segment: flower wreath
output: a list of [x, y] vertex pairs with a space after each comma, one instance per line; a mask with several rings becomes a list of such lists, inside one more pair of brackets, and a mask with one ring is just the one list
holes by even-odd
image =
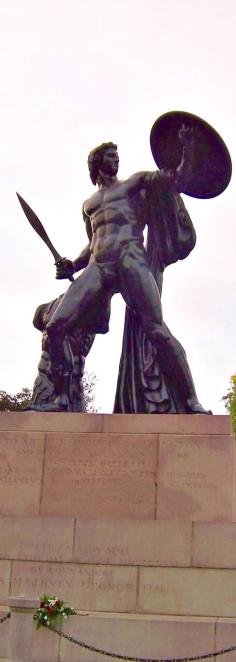
[[76, 611], [72, 608], [67, 606], [63, 600], [61, 600], [56, 596], [51, 596], [44, 594], [40, 599], [40, 607], [36, 611], [34, 615], [34, 619], [36, 622], [36, 629], [38, 629], [42, 626], [47, 626], [53, 629], [60, 624], [61, 617], [66, 618], [70, 615], [75, 615]]

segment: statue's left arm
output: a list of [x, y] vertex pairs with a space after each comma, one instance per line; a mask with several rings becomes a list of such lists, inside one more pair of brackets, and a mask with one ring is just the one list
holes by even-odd
[[180, 130], [179, 135], [179, 139], [182, 145], [182, 156], [176, 170], [169, 170], [165, 169], [146, 174], [147, 194], [147, 208], [146, 215], [148, 227], [148, 248], [149, 262], [155, 264], [162, 270], [168, 265], [186, 257], [194, 247], [196, 242], [196, 234], [190, 217], [182, 199], [180, 193], [186, 189], [186, 185], [193, 177], [193, 168], [195, 156], [196, 136], [195, 132], [183, 125]]
[[183, 124], [179, 132], [179, 140], [182, 146], [182, 158], [176, 170], [161, 170], [161, 177], [174, 192], [180, 193], [184, 191], [188, 185], [189, 180], [191, 183], [193, 176], [193, 168], [196, 143], [196, 134], [195, 130]]

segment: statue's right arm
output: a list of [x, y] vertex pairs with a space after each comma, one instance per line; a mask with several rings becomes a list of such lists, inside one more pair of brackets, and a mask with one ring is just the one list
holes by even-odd
[[90, 218], [85, 211], [84, 206], [83, 204], [82, 212], [87, 234], [89, 241], [87, 245], [82, 251], [78, 257], [73, 261], [74, 272], [76, 272], [86, 267], [89, 261], [91, 254], [90, 248], [90, 244], [92, 239], [92, 229], [91, 225]]
[[74, 269], [74, 273], [78, 271], [79, 271], [87, 266], [91, 255], [90, 247], [90, 243], [88, 243], [86, 247], [83, 249], [79, 255], [72, 263]]
[[72, 261], [67, 259], [62, 260], [56, 264], [56, 279], [62, 279], [67, 278], [77, 272], [86, 267], [88, 264], [91, 256], [90, 245], [92, 237], [92, 230], [90, 220], [83, 207], [83, 217], [85, 222], [86, 230], [89, 240], [89, 242], [76, 259]]

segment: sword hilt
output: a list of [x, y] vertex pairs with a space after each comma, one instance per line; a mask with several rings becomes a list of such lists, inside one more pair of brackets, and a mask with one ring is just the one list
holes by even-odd
[[[63, 257], [63, 258], [61, 257], [59, 258], [55, 261], [55, 264], [56, 266], [61, 263], [67, 260], [67, 258]], [[74, 281], [74, 279], [73, 275], [69, 276], [68, 277], [69, 281], [72, 282]]]

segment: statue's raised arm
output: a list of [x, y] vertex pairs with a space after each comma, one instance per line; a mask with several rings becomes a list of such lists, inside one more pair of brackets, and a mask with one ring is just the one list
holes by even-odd
[[204, 120], [195, 115], [180, 111], [172, 111], [163, 115], [157, 119], [152, 128], [150, 137], [151, 149], [156, 164], [176, 191], [198, 198], [212, 198], [223, 192], [228, 185], [232, 175], [232, 166], [229, 152], [223, 140], [213, 127]]

